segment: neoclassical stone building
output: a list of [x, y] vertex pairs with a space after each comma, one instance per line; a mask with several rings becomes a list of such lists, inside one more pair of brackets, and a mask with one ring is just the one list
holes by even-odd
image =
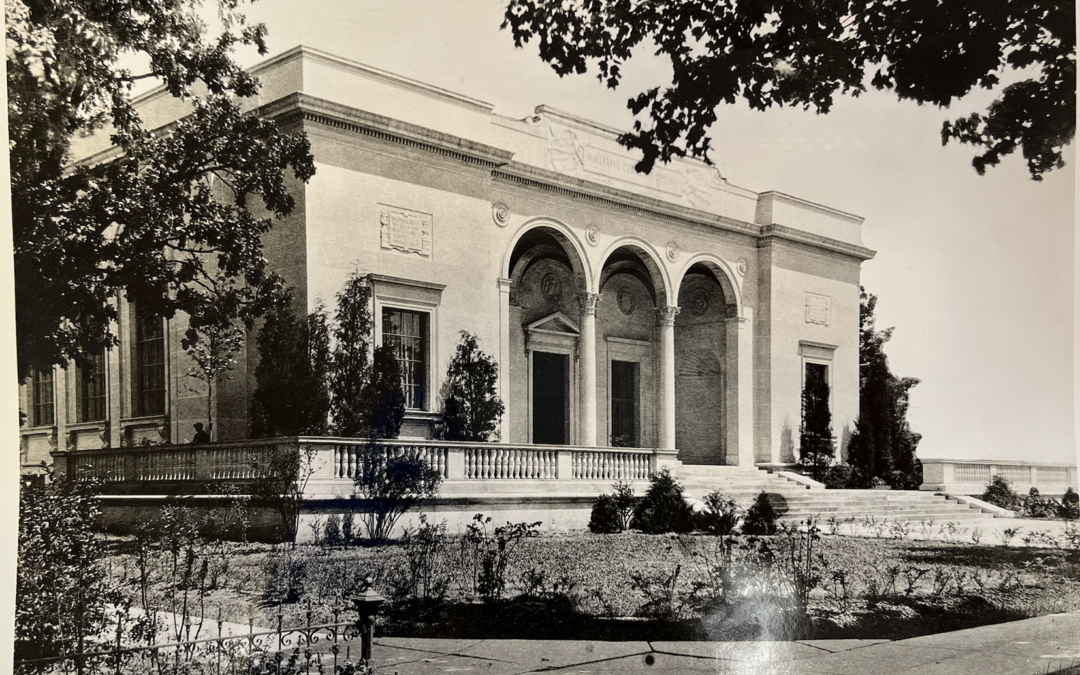
[[[862, 218], [784, 194], [752, 192], [729, 184], [715, 169], [693, 160], [657, 166], [649, 176], [634, 172], [635, 159], [616, 143], [618, 131], [543, 105], [525, 119], [504, 118], [489, 104], [308, 48], [296, 48], [253, 68], [264, 84], [254, 108], [309, 136], [318, 171], [308, 185], [296, 184], [297, 210], [265, 240], [267, 256], [309, 309], [320, 299], [328, 303], [353, 271], [370, 274], [374, 292], [375, 342], [395, 345], [405, 370], [408, 413], [402, 436], [428, 438], [440, 411], [439, 388], [462, 329], [475, 333], [500, 365], [500, 393], [507, 404], [500, 437], [506, 443], [677, 449], [683, 463], [744, 465], [787, 463], [796, 459], [802, 388], [807, 377], [829, 382], [834, 430], [842, 447], [858, 412], [859, 265], [874, 255], [860, 243]], [[189, 367], [178, 343], [186, 321], [145, 317], [121, 299], [120, 348], [98, 356], [91, 366], [37, 374], [22, 391], [24, 466], [34, 465], [53, 451], [192, 440], [194, 422], [205, 421], [205, 392], [185, 374]], [[215, 441], [244, 438], [256, 355], [252, 338], [238, 368], [216, 393]], [[149, 126], [165, 125], [185, 110], [164, 92], [151, 92], [138, 102]], [[107, 152], [107, 140], [87, 138], [75, 149], [84, 158]]]

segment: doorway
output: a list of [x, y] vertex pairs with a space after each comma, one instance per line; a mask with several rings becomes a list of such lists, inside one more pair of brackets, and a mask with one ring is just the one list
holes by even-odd
[[532, 393], [533, 443], [538, 444], [564, 445], [569, 443], [569, 355], [537, 351], [532, 354], [533, 366], [533, 389]]

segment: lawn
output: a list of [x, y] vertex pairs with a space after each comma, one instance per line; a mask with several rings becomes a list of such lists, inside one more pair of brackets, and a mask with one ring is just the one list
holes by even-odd
[[108, 564], [110, 573], [134, 605], [234, 622], [259, 626], [301, 625], [310, 610], [316, 620], [352, 619], [348, 600], [362, 589], [366, 576], [386, 598], [377, 632], [383, 635], [461, 638], [632, 639], [690, 639], [899, 638], [1080, 609], [1080, 552], [1073, 548], [1008, 547], [984, 544], [791, 533], [765, 537], [692, 535], [596, 534], [539, 534], [525, 526], [497, 531], [489, 524], [469, 535], [451, 535], [431, 526], [404, 541], [381, 546], [305, 545], [296, 547], [204, 542], [112, 540]]

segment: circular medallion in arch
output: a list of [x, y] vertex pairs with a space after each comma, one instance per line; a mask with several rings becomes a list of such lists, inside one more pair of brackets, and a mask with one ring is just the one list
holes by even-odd
[[736, 267], [737, 271], [740, 276], [745, 276], [748, 270], [748, 263], [747, 258], [741, 257], [737, 260]]
[[623, 314], [628, 315], [632, 314], [636, 307], [636, 301], [634, 293], [630, 287], [624, 286], [618, 290], [616, 297], [617, 305], [619, 309]]
[[706, 289], [700, 288], [692, 292], [688, 302], [691, 315], [698, 317], [705, 315], [709, 311], [711, 304], [711, 295]]
[[589, 226], [586, 230], [586, 239], [590, 245], [595, 246], [599, 245], [600, 234], [599, 229], [595, 225]]
[[562, 297], [562, 286], [559, 278], [554, 272], [549, 272], [542, 277], [540, 285], [541, 294], [544, 299], [550, 302], [558, 302]]

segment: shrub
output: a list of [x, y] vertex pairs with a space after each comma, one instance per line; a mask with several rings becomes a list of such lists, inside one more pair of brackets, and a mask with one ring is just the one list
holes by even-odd
[[487, 530], [492, 518], [476, 514], [460, 541], [460, 569], [463, 590], [479, 595], [487, 603], [500, 601], [506, 588], [507, 572], [517, 557], [517, 548], [524, 539], [538, 536], [541, 522], [508, 524], [492, 531]]
[[709, 510], [696, 515], [697, 528], [708, 533], [718, 535], [729, 535], [735, 530], [743, 516], [742, 510], [734, 500], [725, 498], [718, 490], [706, 495], [703, 501]]
[[102, 632], [107, 603], [118, 603], [121, 599], [110, 586], [103, 562], [104, 546], [92, 530], [99, 513], [95, 486], [87, 483], [72, 483], [62, 478], [49, 484], [23, 484], [20, 501], [14, 655], [15, 660], [43, 658], [60, 654], [90, 651], [87, 643]]
[[981, 500], [999, 507], [1011, 510], [1018, 510], [1021, 506], [1021, 500], [1019, 496], [1012, 488], [1007, 479], [997, 474], [980, 497]]
[[861, 477], [857, 475], [858, 472], [851, 466], [847, 464], [840, 464], [829, 467], [825, 472], [822, 481], [828, 489], [847, 489], [860, 487], [864, 486], [856, 484]]
[[400, 366], [391, 346], [382, 345], [375, 349], [370, 376], [362, 392], [360, 400], [361, 417], [368, 436], [373, 439], [396, 438], [400, 430], [404, 416], [405, 406], [405, 396], [402, 387], [402, 378]]
[[455, 354], [448, 367], [443, 399], [443, 436], [448, 440], [471, 441], [487, 441], [497, 435], [498, 425], [504, 410], [504, 404], [497, 394], [498, 366], [492, 357], [479, 349], [477, 336], [461, 330], [461, 338]]
[[777, 530], [777, 516], [770, 502], [766, 493], [762, 491], [747, 512], [742, 527], [742, 533], [756, 535], [766, 535], [775, 534]]
[[421, 514], [419, 528], [407, 530], [402, 540], [406, 563], [394, 585], [397, 594], [410, 596], [424, 602], [441, 601], [447, 594], [450, 582], [450, 567], [447, 553], [445, 520], [437, 525], [428, 523], [426, 514]]
[[397, 522], [404, 513], [424, 499], [430, 499], [437, 495], [442, 476], [417, 454], [409, 451], [399, 455], [393, 454], [393, 450], [381, 447], [374, 441], [365, 446], [362, 452], [362, 464], [355, 479], [357, 489], [367, 501], [367, 509], [360, 515], [368, 536], [374, 542], [386, 541], [390, 536]]
[[1039, 491], [1036, 487], [1031, 487], [1027, 496], [1023, 497], [1022, 510], [1024, 516], [1030, 518], [1040, 518], [1051, 517], [1057, 514], [1060, 508], [1055, 500], [1042, 497]]
[[601, 494], [593, 505], [588, 528], [592, 532], [598, 534], [611, 534], [623, 531], [621, 518], [613, 496], [606, 494]]
[[667, 468], [649, 478], [651, 483], [644, 496], [635, 509], [631, 526], [649, 534], [672, 532], [686, 533], [693, 529], [693, 511], [682, 497], [682, 488]]
[[634, 516], [635, 509], [640, 499], [634, 495], [632, 487], [627, 483], [618, 480], [613, 487], [613, 493], [609, 495], [605, 494], [600, 496], [593, 506], [589, 526], [590, 531], [600, 534], [607, 534], [621, 532], [630, 529]]
[[1080, 519], [1080, 496], [1070, 486], [1063, 495], [1059, 510], [1059, 517], [1069, 520], [1075, 520]]
[[342, 520], [340, 514], [335, 513], [328, 516], [324, 529], [322, 542], [328, 546], [338, 546], [344, 543], [344, 538], [342, 532]]
[[368, 278], [354, 271], [350, 276], [342, 289], [336, 296], [337, 304], [333, 334], [334, 344], [331, 360], [330, 390], [332, 395], [331, 408], [334, 435], [345, 437], [365, 436], [367, 431], [361, 403], [361, 398], [368, 381], [369, 371], [368, 350], [373, 324], [369, 309], [371, 293]]

